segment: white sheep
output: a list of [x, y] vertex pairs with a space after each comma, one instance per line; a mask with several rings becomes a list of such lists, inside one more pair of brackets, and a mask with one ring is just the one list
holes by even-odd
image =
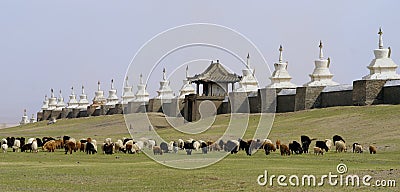
[[5, 143], [6, 144], [2, 144], [1, 146], [3, 153], [6, 153], [8, 149], [8, 145]]
[[118, 139], [114, 144], [115, 150], [115, 152], [119, 152], [120, 150], [124, 148], [122, 140]]
[[20, 140], [16, 139], [14, 142], [13, 147], [12, 145], [13, 152], [18, 152], [19, 148], [21, 147], [20, 144]]
[[347, 150], [347, 148], [344, 142], [342, 141], [337, 141], [335, 142], [336, 152], [344, 152], [342, 151], [346, 152]]
[[195, 141], [193, 144], [193, 148], [197, 151], [198, 151], [201, 145], [202, 144], [198, 141]]
[[331, 149], [333, 145], [332, 140], [328, 139], [325, 139], [325, 143], [328, 148]]
[[36, 140], [34, 140], [33, 142], [32, 140], [31, 148], [33, 152], [37, 153], [38, 151], [38, 145]]
[[156, 143], [155, 140], [150, 139], [148, 140], [147, 141], [148, 144], [147, 145], [150, 150], [152, 150], [155, 145], [156, 147]]

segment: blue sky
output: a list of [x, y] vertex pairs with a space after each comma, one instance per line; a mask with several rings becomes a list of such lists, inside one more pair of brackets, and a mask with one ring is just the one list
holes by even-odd
[[[331, 69], [335, 81], [344, 84], [351, 84], [353, 80], [360, 79], [369, 72], [366, 67], [373, 58], [373, 51], [378, 45], [378, 28], [382, 27], [384, 34], [383, 38], [385, 47], [390, 46], [392, 50], [392, 57], [396, 64], [400, 63], [400, 50], [398, 1], [295, 1], [259, 2], [203, 1], [199, 2], [177, 1], [172, 2], [156, 1], [135, 2], [131, 1], [92, 1], [64, 0], [58, 1], [0, 1], [0, 57], [1, 71], [0, 80], [1, 94], [0, 123], [18, 123], [25, 107], [29, 114], [36, 113], [40, 108], [45, 94], [49, 95], [51, 87], [57, 91], [61, 89], [67, 103], [71, 85], [76, 87], [76, 92], [80, 93], [80, 86], [84, 83], [89, 99], [92, 99], [99, 79], [102, 83], [102, 88], [107, 92], [110, 80], [114, 79], [120, 95], [124, 76], [131, 60], [142, 45], [157, 34], [170, 28], [185, 24], [196, 23], [212, 23], [228, 27], [239, 32], [256, 44], [271, 68], [278, 58], [278, 48], [281, 43], [284, 47], [284, 60], [289, 61], [289, 71], [295, 84], [301, 85], [307, 82], [314, 67], [313, 61], [318, 58], [318, 43], [321, 39], [324, 44], [324, 56], [332, 58]], [[148, 92], [154, 97], [159, 83], [155, 80], [148, 83]], [[256, 71], [258, 78], [265, 78], [266, 82], [270, 74]], [[171, 82], [177, 94], [180, 82]], [[136, 88], [138, 77], [130, 77], [132, 82]], [[153, 64], [143, 63], [142, 67], [146, 69]], [[240, 69], [234, 72], [241, 74]], [[192, 75], [198, 71], [190, 71]]]

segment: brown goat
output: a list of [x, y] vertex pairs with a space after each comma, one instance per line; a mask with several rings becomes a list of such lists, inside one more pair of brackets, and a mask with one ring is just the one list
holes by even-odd
[[370, 154], [376, 154], [377, 150], [377, 148], [375, 146], [371, 145], [369, 147]]
[[154, 145], [153, 150], [154, 155], [158, 155], [156, 154], [162, 155], [163, 153], [160, 147], [159, 146], [155, 146]]
[[47, 142], [42, 146], [43, 151], [44, 150], [47, 150], [49, 152], [54, 152], [56, 148], [56, 141], [52, 140], [51, 140]]
[[285, 155], [291, 156], [290, 155], [290, 151], [288, 146], [284, 144], [281, 144], [280, 147], [280, 151], [282, 156]]
[[280, 149], [281, 141], [278, 139], [276, 142], [276, 149]]

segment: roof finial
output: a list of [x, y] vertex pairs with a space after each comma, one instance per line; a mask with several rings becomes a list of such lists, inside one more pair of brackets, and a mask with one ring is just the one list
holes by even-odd
[[280, 52], [279, 57], [279, 62], [280, 64], [283, 60], [282, 52], [283, 50], [282, 45], [280, 45], [279, 52]]
[[111, 83], [111, 90], [115, 89], [114, 88], [114, 82], [112, 78]]
[[59, 93], [60, 99], [62, 96], [62, 91], [60, 89]]
[[323, 53], [322, 49], [323, 47], [321, 39], [320, 41], [319, 47], [320, 49], [319, 58], [322, 59], [323, 59]]
[[125, 81], [125, 86], [128, 87], [129, 87], [128, 80], [128, 76], [126, 76]]
[[51, 87], [51, 98], [54, 98], [54, 91]]
[[26, 111], [28, 110], [24, 109], [24, 116], [28, 116], [26, 114]]
[[98, 81], [98, 91], [100, 91], [100, 81]]
[[48, 100], [47, 93], [45, 96], [45, 101], [47, 101]]
[[186, 74], [186, 80], [188, 77], [188, 64], [186, 67], [186, 71], [185, 76]]
[[383, 33], [381, 28], [379, 28], [379, 33], [378, 31], [379, 37], [379, 49], [382, 49], [383, 47], [383, 38], [382, 37]]
[[163, 80], [166, 80], [166, 71], [164, 67], [163, 70]]
[[250, 56], [248, 52], [247, 58], [247, 62], [246, 63], [248, 68], [250, 68]]
[[82, 85], [82, 95], [84, 95], [85, 94], [84, 89], [84, 85]]
[[139, 80], [140, 84], [143, 84], [142, 74], [140, 74], [140, 80], [139, 78], [140, 82]]
[[72, 95], [76, 95], [74, 93], [74, 87], [73, 86], [71, 87]]

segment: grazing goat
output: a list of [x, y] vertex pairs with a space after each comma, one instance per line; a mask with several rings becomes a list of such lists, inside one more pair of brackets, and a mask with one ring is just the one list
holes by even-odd
[[163, 154], [162, 149], [158, 146], [153, 146], [153, 154], [156, 155], [162, 155]]
[[336, 141], [343, 141], [344, 144], [345, 142], [345, 141], [342, 137], [338, 135], [334, 135], [333, 138], [333, 143], [337, 144], [336, 143]]
[[303, 152], [301, 145], [296, 141], [291, 142], [293, 143], [289, 143], [289, 150], [291, 151], [292, 155], [293, 153], [298, 154], [302, 154]]
[[342, 151], [346, 152], [347, 150], [347, 148], [344, 142], [340, 140], [341, 141], [337, 141], [335, 142], [336, 152], [344, 152]]
[[320, 147], [314, 147], [314, 153], [315, 155], [319, 155], [319, 154], [323, 155], [324, 152], [323, 151]]
[[290, 151], [288, 146], [283, 144], [281, 144], [280, 147], [280, 152], [282, 156], [286, 155], [290, 156]]
[[316, 147], [320, 148], [321, 149], [325, 150], [325, 152], [328, 152], [329, 151], [329, 147], [327, 146], [325, 141], [316, 141]]
[[370, 154], [376, 154], [377, 150], [377, 148], [375, 146], [371, 145], [369, 147]]

